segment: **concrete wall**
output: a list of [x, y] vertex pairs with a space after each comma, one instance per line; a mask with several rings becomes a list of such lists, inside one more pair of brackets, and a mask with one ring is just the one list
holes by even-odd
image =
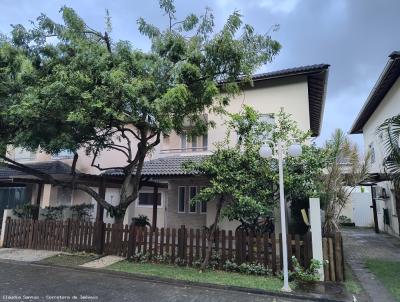
[[[368, 152], [372, 143], [375, 150], [375, 162], [370, 163], [370, 173], [375, 173], [384, 172], [383, 161], [386, 155], [383, 142], [384, 138], [376, 133], [377, 128], [388, 118], [392, 117], [400, 113], [400, 77], [397, 80], [375, 111], [364, 126], [363, 129], [364, 144], [365, 152]], [[399, 235], [399, 230], [398, 219], [397, 217], [400, 213], [397, 213], [395, 205], [395, 200], [393, 192], [393, 186], [391, 182], [381, 182], [377, 184], [385, 189], [389, 196], [389, 199], [383, 200], [383, 208], [387, 208], [389, 211], [391, 225], [386, 228], [388, 232]], [[383, 220], [383, 212], [381, 207], [382, 214], [378, 214], [378, 219]]]
[[373, 212], [371, 207], [372, 203], [372, 197], [370, 192], [353, 192], [351, 195], [349, 200], [342, 212], [342, 215], [350, 218], [352, 222], [354, 222], [356, 226], [365, 227], [372, 227], [374, 223], [373, 218]]

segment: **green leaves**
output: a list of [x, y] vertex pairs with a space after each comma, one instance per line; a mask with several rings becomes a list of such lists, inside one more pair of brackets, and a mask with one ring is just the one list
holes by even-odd
[[396, 190], [400, 191], [400, 143], [400, 114], [387, 119], [381, 124], [377, 130], [377, 134], [383, 139], [385, 150], [385, 158], [383, 163], [386, 168], [391, 175], [395, 183]]
[[[181, 20], [177, 18], [176, 8], [173, 0], [159, 0], [160, 7], [167, 21], [165, 28], [158, 28], [141, 18], [137, 21], [139, 32], [151, 39], [151, 51], [136, 50], [132, 41], [114, 41], [111, 35], [111, 16], [106, 12], [105, 22], [106, 32], [94, 29], [71, 8], [63, 6], [60, 11], [62, 22], [57, 22], [42, 13], [29, 28], [16, 24], [8, 37], [0, 37], [0, 144], [31, 149], [41, 148], [45, 152], [56, 153], [61, 150], [82, 151], [95, 159], [102, 150], [112, 150], [118, 152], [125, 160], [120, 168], [125, 171], [136, 171], [135, 177], [140, 178], [140, 170], [135, 170], [154, 146], [160, 142], [159, 137], [172, 131], [181, 132], [188, 120], [191, 126], [190, 134], [203, 134], [214, 122], [203, 118], [206, 111], [221, 112], [232, 96], [239, 92], [241, 82], [246, 82], [259, 67], [278, 53], [279, 43], [264, 35], [257, 35], [251, 27], [242, 25], [242, 16], [237, 11], [232, 14], [219, 32], [214, 30], [214, 17], [208, 8], [202, 15], [190, 14]], [[133, 196], [121, 196], [121, 203], [124, 209], [137, 197]], [[237, 180], [241, 181], [242, 175], [237, 175]], [[137, 187], [127, 191], [137, 192]], [[104, 170], [111, 167], [100, 167]]]
[[[245, 223], [255, 224], [260, 219], [272, 215], [273, 208], [277, 205], [278, 196], [278, 172], [277, 161], [273, 159], [266, 160], [259, 157], [260, 146], [268, 139], [273, 141], [284, 140], [290, 143], [288, 137], [294, 138], [298, 142], [305, 142], [310, 135], [299, 130], [296, 123], [282, 109], [276, 116], [275, 123], [262, 120], [260, 113], [248, 106], [243, 106], [242, 111], [234, 114], [229, 114], [227, 139], [216, 146], [217, 150], [202, 162], [198, 164], [188, 164], [187, 169], [207, 176], [210, 180], [210, 186], [200, 192], [194, 199], [198, 202], [206, 202], [223, 196], [225, 201], [223, 213], [229, 220], [238, 220]], [[286, 157], [284, 170], [285, 195], [291, 202], [310, 197], [319, 189], [320, 176], [325, 166], [324, 152], [314, 146], [303, 145], [303, 155], [299, 158]], [[232, 131], [239, 138], [235, 144], [228, 139]]]

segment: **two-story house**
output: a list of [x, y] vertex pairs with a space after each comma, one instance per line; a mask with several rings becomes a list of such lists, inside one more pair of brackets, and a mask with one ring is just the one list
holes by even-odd
[[396, 51], [389, 54], [389, 59], [384, 69], [364, 104], [354, 123], [349, 133], [354, 134], [363, 133], [365, 153], [370, 152], [370, 173], [372, 178], [375, 178], [377, 186], [376, 194], [378, 221], [379, 228], [393, 234], [399, 235], [399, 217], [400, 201], [395, 198], [393, 183], [384, 179], [386, 172], [383, 162], [386, 156], [384, 145], [384, 138], [382, 134], [377, 131], [379, 126], [387, 119], [396, 115], [400, 114], [400, 52]]
[[[211, 224], [215, 211], [215, 206], [212, 201], [206, 204], [191, 205], [190, 200], [202, 187], [207, 185], [207, 177], [190, 175], [182, 169], [182, 162], [189, 160], [200, 160], [211, 153], [214, 149], [214, 144], [224, 139], [226, 133], [225, 116], [209, 114], [204, 117], [215, 122], [217, 127], [209, 129], [207, 134], [197, 137], [189, 137], [184, 133], [178, 135], [173, 133], [167, 137], [163, 137], [161, 142], [145, 163], [143, 173], [154, 181], [165, 184], [163, 188], [158, 189], [158, 199], [157, 210], [154, 203], [154, 192], [152, 188], [145, 188], [141, 190], [138, 200], [128, 208], [124, 221], [127, 223], [139, 215], [147, 215], [151, 221], [156, 209], [158, 227], [178, 227], [183, 224], [192, 227], [201, 227]], [[282, 108], [296, 120], [300, 128], [305, 131], [310, 130], [314, 137], [318, 136], [321, 129], [324, 107], [329, 65], [321, 64], [287, 69], [253, 76], [254, 85], [245, 88], [242, 93], [232, 99], [226, 110], [232, 113], [240, 111], [243, 104], [250, 105], [267, 117], [278, 112]], [[41, 186], [29, 184], [22, 184], [26, 200], [39, 203], [43, 206], [62, 204], [95, 203], [86, 193], [53, 187], [47, 184]], [[68, 168], [72, 161], [72, 155], [66, 152], [53, 156], [38, 152], [34, 154], [24, 154], [24, 150], [18, 150], [14, 157], [38, 168], [46, 170], [45, 164], [49, 173], [68, 173]], [[101, 173], [90, 165], [90, 158], [81, 153], [77, 165], [78, 171], [88, 177]], [[105, 194], [106, 200], [114, 204], [119, 203], [119, 187], [107, 187]], [[114, 166], [118, 160], [113, 152], [109, 151], [102, 154], [99, 159], [103, 166]], [[7, 171], [0, 172], [0, 182], [11, 178], [15, 180], [15, 172]], [[224, 221], [222, 228], [233, 229], [237, 223]], [[107, 177], [119, 177], [119, 171], [108, 171]], [[110, 222], [114, 221], [104, 212], [104, 222]], [[16, 181], [22, 181], [20, 176]]]

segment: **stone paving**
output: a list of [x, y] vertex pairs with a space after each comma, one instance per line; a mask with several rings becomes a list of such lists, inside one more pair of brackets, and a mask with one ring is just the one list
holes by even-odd
[[82, 267], [95, 268], [102, 268], [106, 267], [115, 263], [123, 260], [127, 258], [125, 258], [116, 256], [113, 256], [109, 255], [86, 263], [81, 265]]
[[369, 296], [370, 301], [389, 302], [395, 301], [388, 291], [383, 285], [365, 266], [365, 259], [374, 259], [400, 261], [400, 240], [387, 234], [382, 233], [376, 234], [372, 229], [364, 228], [347, 228], [342, 230], [343, 240], [345, 259]]
[[39, 261], [52, 256], [59, 254], [60, 252], [51, 251], [39, 250], [27, 249], [5, 248], [0, 248], [0, 259], [11, 260], [28, 262], [32, 262]]

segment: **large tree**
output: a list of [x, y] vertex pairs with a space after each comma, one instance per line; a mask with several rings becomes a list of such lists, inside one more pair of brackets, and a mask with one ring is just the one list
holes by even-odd
[[[260, 113], [245, 105], [240, 113], [229, 115], [227, 136], [225, 141], [219, 143], [215, 152], [200, 163], [187, 163], [188, 170], [208, 177], [210, 184], [199, 192], [192, 200], [192, 202], [216, 201], [216, 212], [213, 223], [210, 227], [207, 240], [209, 242], [202, 268], [205, 269], [211, 256], [212, 246], [221, 217], [238, 221], [249, 227], [248, 231], [256, 233], [263, 232], [262, 226], [263, 220], [272, 215], [279, 199], [279, 183], [278, 164], [276, 159], [265, 160], [259, 156], [260, 146], [266, 141], [277, 142], [278, 140], [289, 143], [293, 140], [303, 144], [304, 154], [299, 158], [286, 157], [284, 178], [286, 198], [294, 203], [300, 198], [311, 197], [318, 188], [320, 174], [322, 173], [323, 161], [318, 156], [320, 152], [316, 147], [305, 144], [309, 137], [309, 133], [300, 131], [289, 115], [282, 111], [275, 115], [275, 123], [265, 122], [260, 117]], [[238, 138], [237, 143], [230, 141], [232, 131]]]
[[[120, 205], [112, 206], [90, 187], [80, 184], [65, 184], [13, 161], [1, 152], [0, 157], [5, 165], [36, 175], [55, 185], [73, 186], [88, 193], [118, 220], [122, 219], [127, 208], [137, 197], [142, 178], [142, 170], [145, 157], [160, 141], [162, 135], [182, 131], [186, 122], [192, 125], [190, 131], [194, 134], [203, 133], [213, 122], [203, 118], [207, 111], [222, 111], [231, 96], [237, 93], [243, 83], [249, 84], [253, 72], [262, 65], [270, 62], [280, 49], [280, 45], [267, 34], [257, 34], [252, 26], [243, 23], [241, 14], [236, 11], [231, 14], [222, 28], [217, 30], [214, 25], [214, 18], [209, 8], [200, 16], [193, 14], [179, 20], [172, 0], [160, 0], [159, 4], [167, 19], [166, 29], [160, 29], [141, 18], [137, 21], [140, 32], [151, 40], [151, 51], [138, 50], [130, 41], [113, 41], [111, 33], [111, 20], [107, 13], [106, 31], [94, 30], [70, 8], [64, 6], [60, 11], [63, 21], [60, 25], [42, 13], [30, 29], [14, 24], [10, 36], [2, 36], [0, 42], [0, 140], [2, 144], [34, 150], [40, 149], [45, 152], [53, 154], [63, 150], [69, 150], [75, 153], [74, 164], [78, 159], [78, 150], [85, 150], [87, 155], [92, 157], [92, 165], [102, 171], [116, 168], [123, 171], [124, 177], [120, 195]], [[97, 159], [100, 153], [108, 150], [117, 151], [125, 160], [124, 164], [113, 167], [99, 166]]]

